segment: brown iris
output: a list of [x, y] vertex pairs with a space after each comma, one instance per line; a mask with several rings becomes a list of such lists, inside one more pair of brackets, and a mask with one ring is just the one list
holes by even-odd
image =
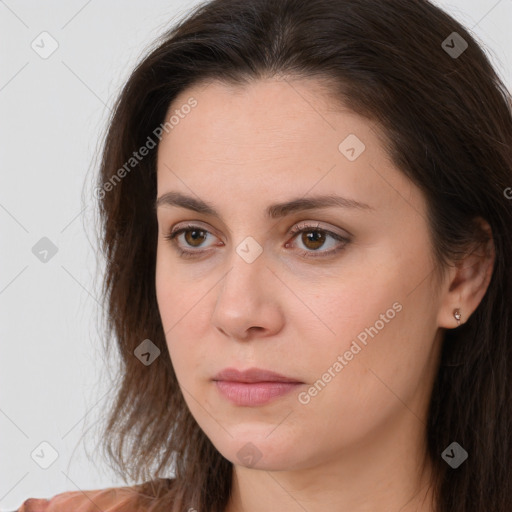
[[[325, 242], [325, 233], [318, 230], [311, 230], [309, 231], [304, 231], [301, 235], [301, 239], [305, 246], [311, 249], [317, 249], [322, 246]], [[314, 244], [314, 247], [309, 246], [306, 242]]]
[[[206, 238], [206, 233], [208, 233], [204, 230], [196, 229], [190, 230], [190, 229], [185, 232], [185, 239], [187, 243], [188, 244], [193, 247], [197, 247], [201, 245], [204, 241]], [[197, 245], [194, 245], [193, 241], [194, 242], [198, 242]], [[202, 239], [200, 235], [197, 234], [202, 234]]]

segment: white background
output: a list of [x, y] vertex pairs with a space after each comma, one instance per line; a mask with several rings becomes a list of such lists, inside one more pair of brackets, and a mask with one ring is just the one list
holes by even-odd
[[[198, 2], [175, 1], [109, 0], [38, 1], [0, 0], [0, 159], [1, 165], [0, 210], [1, 255], [0, 274], [0, 510], [14, 510], [28, 497], [48, 498], [66, 490], [86, 490], [122, 484], [93, 452], [97, 438], [91, 433], [104, 408], [105, 398], [111, 388], [100, 341], [98, 296], [101, 276], [97, 275], [97, 248], [92, 181], [97, 169], [96, 157], [110, 107], [122, 84], [151, 41]], [[472, 30], [484, 45], [499, 73], [512, 90], [512, 0], [445, 0], [436, 2]], [[32, 40], [46, 30], [58, 41], [59, 47], [48, 59], [42, 59], [31, 47]], [[48, 469], [41, 469], [30, 456], [43, 440], [51, 444], [60, 455]], [[47, 263], [40, 262], [31, 249], [42, 237], [48, 237], [59, 250]]]

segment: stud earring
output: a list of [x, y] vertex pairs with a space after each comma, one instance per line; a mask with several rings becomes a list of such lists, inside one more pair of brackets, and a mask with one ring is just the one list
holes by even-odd
[[460, 309], [458, 308], [456, 308], [453, 313], [454, 316], [457, 321], [458, 325], [459, 326], [460, 326], [460, 322], [461, 316]]

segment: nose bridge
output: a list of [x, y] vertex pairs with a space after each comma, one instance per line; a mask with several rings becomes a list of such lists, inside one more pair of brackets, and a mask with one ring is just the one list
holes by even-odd
[[260, 283], [267, 278], [263, 275], [269, 272], [265, 265], [268, 263], [265, 252], [261, 244], [252, 236], [248, 236], [239, 243], [234, 246], [230, 260], [230, 269], [226, 276], [223, 288], [236, 293], [234, 295], [243, 294], [245, 288], [248, 294], [257, 292], [259, 282]]
[[233, 247], [228, 261], [229, 269], [220, 284], [212, 316], [212, 322], [222, 333], [241, 339], [245, 339], [247, 331], [253, 327], [263, 328], [266, 333], [278, 330], [282, 324], [283, 320], [280, 309], [276, 303], [276, 296], [273, 290], [274, 285], [270, 281], [276, 278], [267, 266], [269, 262], [263, 247], [252, 237], [247, 237]]

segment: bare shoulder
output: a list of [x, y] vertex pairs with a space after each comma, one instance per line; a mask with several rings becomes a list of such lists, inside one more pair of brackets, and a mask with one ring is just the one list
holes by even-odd
[[67, 491], [56, 495], [49, 499], [42, 499], [32, 498], [25, 500], [17, 512], [96, 512], [100, 510], [104, 512], [144, 512], [151, 500], [162, 496], [170, 489], [173, 479], [158, 479], [145, 482], [138, 485], [79, 491]]

